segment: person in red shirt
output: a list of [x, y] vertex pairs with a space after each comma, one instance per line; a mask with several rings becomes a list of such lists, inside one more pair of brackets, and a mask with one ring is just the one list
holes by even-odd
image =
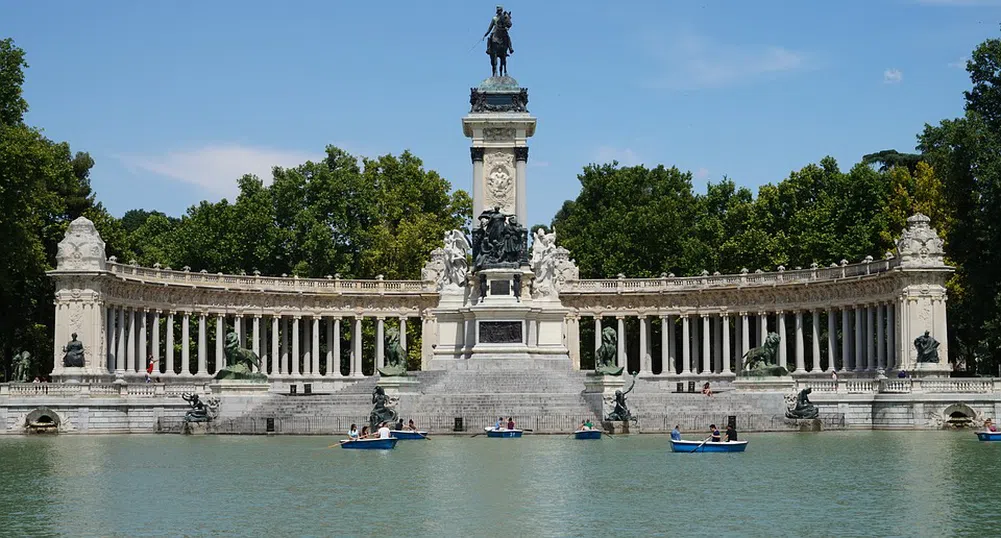
[[152, 355], [148, 355], [148, 364], [146, 370], [145, 382], [150, 384], [151, 380], [151, 375], [154, 369], [154, 364], [155, 364], [153, 360]]

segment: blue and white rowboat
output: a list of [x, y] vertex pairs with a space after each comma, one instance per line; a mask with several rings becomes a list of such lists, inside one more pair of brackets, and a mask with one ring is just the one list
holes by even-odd
[[524, 430], [516, 429], [509, 429], [505, 428], [497, 429], [491, 428], [484, 428], [487, 437], [496, 438], [521, 438]]
[[360, 449], [383, 450], [394, 449], [399, 439], [392, 437], [385, 439], [376, 438], [368, 439], [360, 439], [345, 441], [341, 443], [341, 448], [348, 449]]
[[391, 430], [392, 437], [403, 440], [427, 440], [427, 431], [395, 430]]
[[1001, 441], [1001, 432], [979, 431], [975, 432], [977, 436], [979, 441]]
[[573, 432], [574, 438], [578, 440], [582, 440], [601, 439], [601, 431], [596, 429], [591, 429], [589, 430], [577, 430]]
[[744, 452], [746, 448], [748, 441], [723, 442], [709, 442], [681, 440], [674, 440], [670, 440], [672, 452], [692, 453], [693, 452]]

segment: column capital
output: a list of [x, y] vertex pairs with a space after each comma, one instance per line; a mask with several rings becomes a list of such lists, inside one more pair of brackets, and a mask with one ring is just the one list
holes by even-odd
[[704, 319], [709, 317], [710, 315], [709, 313], [705, 312], [701, 312], [700, 311], [699, 316]]
[[378, 321], [385, 321], [386, 317], [387, 316], [375, 316], [375, 319]]
[[648, 316], [645, 314], [639, 314], [641, 315], [637, 315], [637, 318], [641, 320], [645, 320]]
[[474, 146], [469, 148], [470, 150], [470, 154], [471, 162], [481, 162], [484, 160], [484, 156], [485, 148], [483, 147], [476, 147]]
[[615, 317], [615, 319], [619, 320], [623, 320], [627, 317], [623, 314], [616, 314]]
[[254, 313], [253, 316], [254, 319], [261, 319], [263, 316], [263, 314], [259, 313]]
[[515, 157], [516, 161], [526, 162], [527, 163], [529, 155], [529, 148], [526, 146], [514, 147]]
[[298, 321], [302, 319], [302, 316], [298, 314], [291, 316], [294, 319], [292, 320]]
[[331, 319], [335, 321], [340, 321], [342, 320], [342, 316], [338, 315], [334, 315], [336, 316], [331, 316]]

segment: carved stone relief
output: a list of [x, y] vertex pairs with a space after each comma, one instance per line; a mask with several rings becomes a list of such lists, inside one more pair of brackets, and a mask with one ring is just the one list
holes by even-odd
[[502, 213], [515, 213], [515, 172], [513, 154], [506, 151], [495, 151], [485, 155], [484, 162], [485, 203], [487, 207], [500, 207]]

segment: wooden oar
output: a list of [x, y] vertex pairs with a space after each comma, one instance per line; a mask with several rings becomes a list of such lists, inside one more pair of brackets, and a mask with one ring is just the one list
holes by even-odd
[[711, 438], [711, 436], [709, 437], [707, 437], [701, 444], [696, 447], [692, 452], [693, 453], [697, 452], [699, 449], [703, 447], [703, 445], [707, 443]]
[[431, 440], [429, 439], [431, 438], [419, 432], [415, 432], [423, 438], [427, 440]]

